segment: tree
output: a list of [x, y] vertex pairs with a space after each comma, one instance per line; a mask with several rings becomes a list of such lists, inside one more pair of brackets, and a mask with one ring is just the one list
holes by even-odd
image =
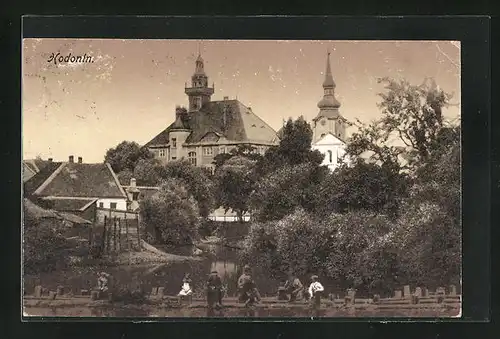
[[154, 158], [154, 154], [146, 148], [142, 148], [135, 142], [123, 141], [114, 148], [108, 149], [105, 156], [105, 162], [110, 164], [114, 172], [119, 173], [124, 170], [128, 170], [133, 172], [137, 163], [141, 159], [149, 159]]
[[218, 169], [216, 173], [217, 191], [219, 195], [219, 203], [227, 210], [231, 209], [236, 212], [239, 220], [241, 223], [243, 220], [243, 215], [249, 210], [249, 198], [254, 189], [257, 178], [255, 168], [257, 161], [241, 156], [236, 156], [229, 159]]
[[197, 203], [186, 187], [183, 181], [175, 178], [171, 178], [166, 180], [162, 183], [158, 192], [140, 202], [140, 212], [143, 226], [145, 231], [149, 238], [154, 242], [173, 246], [178, 245], [192, 244], [194, 240], [198, 238], [199, 216], [199, 212]]
[[[407, 167], [411, 169], [415, 166], [426, 162], [430, 154], [431, 150], [435, 146], [442, 129], [445, 125], [445, 121], [442, 115], [442, 109], [448, 106], [451, 95], [444, 92], [433, 83], [424, 82], [420, 85], [412, 85], [405, 80], [398, 81], [388, 78], [383, 78], [378, 81], [385, 85], [386, 92], [378, 95], [383, 99], [378, 105], [382, 112], [382, 118], [367, 125], [357, 121], [359, 130], [352, 135], [348, 143], [347, 154], [354, 157], [358, 157], [364, 154], [370, 153], [375, 161], [386, 163], [401, 163], [400, 156], [404, 157], [406, 163], [402, 167]], [[402, 146], [388, 144], [389, 139], [394, 137]]]
[[39, 218], [28, 208], [26, 202], [23, 205], [23, 266], [26, 273], [37, 273], [43, 271], [51, 271], [61, 267], [68, 263], [68, 256], [66, 251], [69, 247], [67, 240], [56, 230], [61, 227], [61, 221], [54, 219], [47, 219]]
[[120, 171], [122, 172], [117, 173], [117, 176], [121, 185], [125, 185], [125, 186], [130, 184], [130, 181], [133, 177], [134, 179], [134, 173], [128, 169], [124, 170]]
[[268, 174], [257, 183], [255, 190], [252, 194], [250, 200], [250, 204], [253, 216], [260, 221], [278, 220], [291, 213], [300, 206], [308, 210], [314, 208], [314, 196], [317, 192], [317, 186], [324, 178], [328, 170], [324, 167], [317, 167], [313, 164], [307, 163], [293, 166], [284, 166]]
[[328, 175], [326, 179], [316, 188], [318, 192], [315, 196], [315, 211], [322, 215], [327, 215], [333, 212], [340, 212], [344, 213], [348, 211], [360, 210], [365, 210], [374, 212], [385, 213], [392, 216], [396, 216], [402, 200], [407, 197], [410, 184], [410, 180], [406, 175], [401, 173], [385, 164], [379, 165], [357, 160], [351, 166], [343, 165], [334, 172]]
[[157, 186], [161, 182], [161, 178], [162, 166], [160, 160], [153, 158], [148, 159], [139, 159], [133, 171], [133, 175], [136, 180], [138, 185], [147, 186]]
[[176, 178], [182, 181], [189, 192], [197, 202], [201, 216], [205, 218], [213, 211], [215, 204], [214, 185], [211, 179], [207, 175], [205, 171], [201, 168], [193, 165], [187, 160], [179, 160], [177, 161], [169, 162], [162, 168], [160, 176], [165, 179], [170, 178]]
[[258, 170], [259, 174], [263, 176], [283, 166], [293, 166], [305, 163], [309, 163], [315, 166], [320, 166], [324, 158], [323, 154], [316, 150], [311, 150], [312, 137], [313, 133], [310, 125], [302, 116], [295, 120], [289, 119], [283, 128], [279, 145], [271, 147], [267, 150], [263, 158], [259, 163]]
[[257, 148], [253, 146], [245, 144], [239, 144], [228, 153], [221, 153], [215, 156], [213, 163], [215, 166], [215, 171], [219, 168], [228, 160], [234, 157], [244, 157], [254, 161], [261, 161], [262, 157], [263, 156], [256, 152]]

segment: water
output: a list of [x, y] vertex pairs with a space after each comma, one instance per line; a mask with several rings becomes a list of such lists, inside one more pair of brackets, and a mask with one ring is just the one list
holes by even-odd
[[[133, 289], [141, 289], [148, 293], [155, 287], [164, 287], [164, 293], [168, 295], [176, 295], [180, 290], [185, 273], [190, 273], [193, 284], [194, 295], [204, 295], [204, 287], [208, 274], [213, 270], [217, 270], [227, 288], [227, 295], [234, 296], [236, 292], [237, 279], [241, 272], [242, 268], [238, 260], [237, 250], [215, 245], [207, 245], [203, 247], [205, 254], [200, 261], [193, 261], [177, 262], [159, 265], [127, 265], [105, 268], [75, 268], [71, 270], [59, 271], [29, 276], [25, 276], [24, 282], [26, 294], [32, 294], [35, 286], [39, 285], [55, 291], [58, 285], [63, 285], [67, 290], [71, 289], [76, 295], [83, 289], [90, 289], [96, 286], [97, 273], [103, 270], [112, 275], [117, 286], [126, 287]], [[269, 277], [264, 272], [260, 272], [258, 268], [254, 268], [253, 274], [262, 296], [275, 295], [280, 282]]]

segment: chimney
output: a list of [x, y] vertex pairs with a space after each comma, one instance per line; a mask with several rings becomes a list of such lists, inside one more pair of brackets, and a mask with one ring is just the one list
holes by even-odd
[[78, 157], [78, 163], [81, 164], [82, 164], [83, 160], [82, 157]]
[[72, 155], [70, 156], [69, 157], [69, 163], [73, 163], [74, 161], [74, 156]]
[[48, 161], [51, 162], [53, 161], [53, 158], [48, 158]]
[[136, 187], [136, 180], [135, 178], [131, 178], [130, 181], [130, 186], [132, 187]]
[[225, 101], [229, 100], [229, 97], [228, 96], [224, 96], [223, 99]]

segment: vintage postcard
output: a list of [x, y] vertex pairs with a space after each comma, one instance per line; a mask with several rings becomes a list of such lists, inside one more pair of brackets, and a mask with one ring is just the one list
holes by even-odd
[[461, 134], [460, 41], [171, 40], [25, 38], [22, 47], [22, 154], [23, 206], [22, 297], [24, 317], [218, 317], [226, 318], [459, 317], [461, 313]]

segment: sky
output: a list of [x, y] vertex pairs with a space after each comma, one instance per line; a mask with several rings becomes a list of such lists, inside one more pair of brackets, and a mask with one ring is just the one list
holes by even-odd
[[[403, 78], [414, 84], [420, 84], [425, 77], [433, 77], [443, 90], [454, 95], [451, 101], [455, 104], [444, 112], [450, 120], [460, 116], [460, 46], [458, 42], [442, 41], [309, 41], [167, 40], [54, 39], [23, 39], [22, 98], [22, 145], [24, 158], [52, 158], [56, 161], [67, 161], [69, 155], [80, 156], [88, 163], [103, 162], [106, 151], [124, 140], [145, 144], [174, 121], [176, 105], [187, 106], [187, 97], [184, 93], [185, 82], [189, 85], [196, 57], [201, 52], [210, 84], [215, 83], [215, 92], [211, 100], [222, 100], [224, 96], [241, 101], [277, 131], [282, 125], [284, 119], [304, 116], [309, 122], [318, 114], [317, 104], [323, 97], [322, 83], [329, 49], [333, 76], [336, 83], [336, 97], [341, 102], [340, 112], [347, 120], [368, 122], [382, 116], [376, 104], [381, 101], [378, 94], [385, 89], [376, 80], [381, 77]], [[91, 56], [93, 62], [53, 62], [52, 53], [61, 56]], [[346, 134], [354, 132], [352, 126]]]

